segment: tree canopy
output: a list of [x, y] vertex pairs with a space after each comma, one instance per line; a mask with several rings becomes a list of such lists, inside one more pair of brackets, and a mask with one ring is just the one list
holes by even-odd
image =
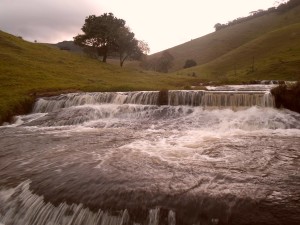
[[135, 38], [135, 34], [131, 32], [129, 27], [125, 26], [126, 22], [122, 19], [118, 19], [111, 13], [105, 13], [100, 16], [91, 15], [86, 18], [83, 26], [81, 30], [85, 33], [84, 34], [80, 34], [74, 37], [74, 43], [78, 45], [83, 47], [96, 49], [97, 56], [103, 56], [102, 61], [106, 62], [108, 55], [112, 53], [119, 54], [120, 60], [120, 66], [123, 66], [124, 61], [129, 57], [136, 59], [138, 59], [149, 52], [149, 48], [147, 43], [140, 41]]
[[129, 57], [133, 58], [134, 59], [140, 59], [145, 52], [146, 55], [149, 51], [149, 49], [148, 44], [142, 41], [135, 39], [134, 34], [135, 33], [132, 33], [128, 27], [124, 27], [119, 30], [119, 31], [118, 35], [116, 39], [116, 44], [118, 47], [118, 51], [120, 59], [120, 66], [123, 66], [124, 61]]

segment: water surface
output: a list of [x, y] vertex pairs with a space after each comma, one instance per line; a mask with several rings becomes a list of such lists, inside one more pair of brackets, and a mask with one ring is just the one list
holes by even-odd
[[[142, 95], [133, 103], [119, 95], [99, 100], [100, 95], [90, 94], [72, 94], [42, 99], [37, 103], [32, 114], [19, 116], [14, 124], [0, 127], [0, 224], [169, 224], [300, 224], [300, 115], [288, 110], [279, 110], [271, 107], [255, 106], [227, 108], [222, 105], [210, 108], [194, 105], [198, 100], [189, 101], [187, 105], [176, 104], [163, 106], [153, 105], [158, 93], [147, 93], [148, 97]], [[263, 100], [256, 98], [260, 102], [267, 102], [262, 95]], [[177, 96], [176, 102], [184, 100]]]

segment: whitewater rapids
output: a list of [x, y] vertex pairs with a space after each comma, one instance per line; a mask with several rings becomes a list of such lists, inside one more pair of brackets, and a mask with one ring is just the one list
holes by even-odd
[[[89, 99], [78, 101], [68, 95], [39, 100], [31, 114], [18, 116], [15, 123], [0, 127], [0, 224], [58, 224], [221, 224], [299, 224], [300, 216], [300, 115], [294, 112], [272, 108], [268, 105], [228, 108], [224, 107], [210, 108], [195, 105], [192, 101], [185, 105], [176, 104], [157, 106], [150, 100], [157, 95], [153, 92], [153, 96], [135, 103], [112, 99], [106, 101]], [[271, 101], [263, 97], [254, 101], [266, 102]]]

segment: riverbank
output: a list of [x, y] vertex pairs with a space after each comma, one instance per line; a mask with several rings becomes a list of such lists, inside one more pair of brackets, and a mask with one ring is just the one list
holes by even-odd
[[286, 108], [293, 111], [300, 113], [300, 81], [298, 81], [298, 82], [290, 86], [283, 84], [271, 90], [271, 92], [273, 95], [275, 99], [275, 104], [277, 108]]

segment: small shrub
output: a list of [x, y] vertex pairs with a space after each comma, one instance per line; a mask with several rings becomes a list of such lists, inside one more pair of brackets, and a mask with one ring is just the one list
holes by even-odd
[[188, 59], [187, 61], [186, 59], [185, 65], [183, 66], [184, 70], [185, 68], [189, 68], [197, 65], [197, 63], [192, 59]]

